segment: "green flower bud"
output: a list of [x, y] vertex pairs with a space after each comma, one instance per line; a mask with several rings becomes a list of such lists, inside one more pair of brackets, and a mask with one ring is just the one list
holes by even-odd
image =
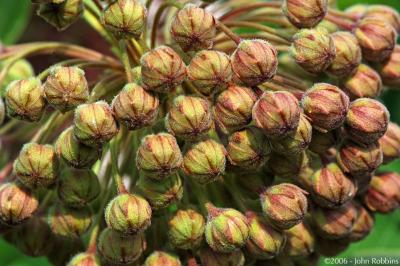
[[213, 251], [211, 248], [204, 248], [200, 250], [199, 255], [201, 263], [201, 265], [208, 266], [244, 266], [245, 264], [245, 257], [243, 253], [240, 249], [238, 249], [230, 253], [221, 253]]
[[108, 226], [112, 229], [124, 235], [131, 235], [139, 233], [143, 231], [150, 226], [151, 222], [152, 211], [150, 205], [143, 197], [132, 194], [124, 193], [117, 196], [112, 200], [110, 202], [105, 210], [105, 219]]
[[367, 8], [365, 13], [365, 17], [377, 17], [385, 19], [390, 25], [392, 25], [397, 32], [400, 32], [400, 16], [398, 12], [393, 8], [389, 6], [383, 5], [372, 5]]
[[275, 153], [270, 156], [270, 160], [268, 161], [268, 165], [273, 174], [281, 178], [292, 179], [299, 176], [309, 165], [309, 159], [306, 153], [303, 152], [299, 154], [292, 157], [283, 156]]
[[63, 159], [63, 160], [68, 166], [80, 169], [89, 168], [98, 160], [101, 154], [100, 149], [90, 147], [85, 145], [81, 143], [75, 138], [74, 134], [74, 130], [72, 126], [63, 131], [60, 135], [55, 143], [55, 151], [59, 158]]
[[343, 252], [348, 248], [350, 244], [347, 238], [341, 239], [335, 239], [333, 240], [329, 239], [325, 239], [320, 237], [317, 239], [316, 248], [316, 252], [325, 257], [335, 257], [342, 253]]
[[180, 266], [182, 265], [178, 257], [169, 253], [164, 252], [160, 251], [154, 251], [148, 256], [143, 265], [144, 266], [161, 266], [159, 265], [168, 266]]
[[151, 206], [153, 210], [156, 210], [164, 208], [175, 202], [180, 201], [183, 195], [183, 186], [182, 181], [179, 175], [175, 174], [163, 180], [159, 181], [153, 180], [145, 177], [141, 177], [136, 185], [139, 193], [148, 201]]
[[262, 132], [258, 129], [254, 127], [250, 127], [234, 133], [229, 137], [227, 148], [228, 158], [232, 165], [236, 165], [245, 169], [259, 169], [267, 162], [270, 157], [271, 153], [271, 149], [270, 144], [268, 140]]
[[317, 28], [315, 29], [305, 29], [301, 30], [293, 36], [293, 43], [290, 52], [296, 61], [302, 68], [311, 73], [316, 74], [320, 73], [326, 70], [335, 58], [336, 51], [335, 50], [335, 46], [333, 40], [325, 29], [321, 28]]
[[284, 254], [285, 254], [291, 257], [304, 257], [308, 256], [314, 252], [316, 245], [315, 237], [311, 229], [303, 222], [291, 228], [285, 232], [287, 239], [286, 244], [284, 250]]
[[[4, 93], [6, 88], [11, 82], [19, 80], [28, 79], [35, 76], [34, 70], [32, 66], [28, 61], [24, 59], [20, 59], [15, 62], [9, 69], [6, 74], [3, 78], [1, 83], [0, 86], [1, 95], [4, 96]], [[2, 69], [11, 59], [7, 60], [2, 60], [0, 63], [0, 69]], [[0, 47], [0, 51], [2, 50]]]
[[98, 179], [94, 172], [90, 170], [80, 170], [69, 168], [65, 168], [62, 172], [58, 184], [57, 189], [57, 193], [60, 200], [63, 204], [69, 207], [74, 208], [80, 208], [84, 207], [88, 205], [96, 199], [100, 193], [101, 187]]
[[30, 78], [28, 79], [15, 81], [9, 84], [6, 89], [5, 94], [6, 107], [8, 116], [21, 120], [25, 120], [31, 122], [35, 122], [40, 120], [44, 111], [46, 105], [45, 100], [42, 94], [42, 89], [40, 80], [36, 78]]
[[219, 176], [223, 174], [225, 170], [226, 160], [226, 151], [223, 145], [211, 139], [194, 144], [190, 147], [186, 152], [183, 159], [183, 169], [185, 174], [192, 177], [195, 181], [203, 185], [215, 181]]
[[186, 140], [195, 140], [204, 137], [208, 132], [212, 126], [212, 117], [210, 104], [207, 100], [199, 97], [187, 96], [182, 95], [175, 98], [166, 117], [166, 127], [171, 134]]
[[4, 103], [3, 98], [0, 97], [0, 127], [4, 122], [6, 114], [5, 106]]
[[37, 209], [39, 204], [37, 197], [28, 189], [24, 187], [18, 183], [4, 183], [0, 185], [0, 222], [1, 222], [9, 226], [15, 226], [22, 223], [33, 216]]
[[203, 236], [205, 229], [205, 220], [203, 216], [197, 212], [189, 209], [190, 210], [179, 210], [175, 215], [169, 222], [169, 229], [168, 234], [169, 240], [172, 245], [177, 248], [186, 250], [189, 249], [194, 249], [198, 248], [201, 244], [203, 240]]
[[259, 85], [272, 78], [276, 74], [278, 63], [277, 52], [273, 45], [263, 40], [256, 39], [254, 40], [242, 40], [232, 55], [231, 58], [232, 69], [234, 74], [233, 79], [239, 84], [250, 87]]
[[64, 112], [74, 109], [77, 106], [84, 103], [88, 100], [89, 96], [89, 91], [87, 81], [85, 77], [85, 72], [77, 67], [54, 67], [50, 72], [50, 74], [47, 79], [43, 86], [44, 90], [44, 94], [48, 102], [61, 111]]
[[310, 145], [308, 146], [309, 150], [313, 152], [318, 154], [322, 154], [324, 153], [335, 145], [337, 144], [338, 140], [339, 137], [337, 132], [333, 130], [325, 133], [323, 133], [317, 130], [313, 129], [312, 134], [312, 139]]
[[295, 26], [299, 28], [312, 28], [318, 24], [325, 16], [327, 12], [328, 8], [328, 0], [284, 0], [282, 8], [283, 12], [290, 22]]
[[98, 147], [112, 139], [118, 132], [117, 124], [113, 116], [112, 111], [108, 104], [103, 101], [99, 101], [95, 103], [85, 104], [81, 105], [76, 108], [74, 118], [74, 134], [77, 139], [84, 144], [93, 147]]
[[173, 38], [180, 46], [184, 51], [195, 51], [204, 49], [208, 49], [212, 48], [214, 39], [216, 35], [216, 21], [213, 15], [202, 8], [200, 8], [192, 4], [187, 4], [186, 6], [178, 11], [171, 25], [171, 34]]
[[377, 169], [382, 163], [382, 152], [378, 143], [374, 143], [369, 145], [362, 145], [362, 146], [350, 141], [345, 141], [340, 147], [337, 154], [336, 158], [339, 165], [345, 174], [348, 174], [354, 177], [367, 175], [371, 173]]
[[374, 224], [374, 219], [373, 215], [368, 212], [361, 204], [357, 203], [356, 205], [355, 203], [357, 210], [357, 216], [350, 235], [349, 235], [348, 239], [353, 242], [357, 242], [362, 240], [363, 239], [372, 231]]
[[390, 86], [399, 86], [400, 84], [400, 73], [399, 75], [400, 69], [400, 46], [396, 45], [393, 51], [390, 56], [387, 60], [383, 62], [381, 66], [379, 66], [379, 73], [381, 77], [384, 84]]
[[400, 157], [400, 128], [397, 124], [390, 122], [389, 122], [387, 131], [386, 132], [383, 137], [382, 136], [379, 140], [379, 144], [381, 148], [383, 155], [383, 162], [385, 163], [389, 163], [394, 160]]
[[257, 127], [263, 130], [264, 134], [271, 138], [282, 138], [295, 131], [298, 126], [300, 118], [300, 109], [298, 100], [290, 92], [282, 91], [274, 92], [266, 91], [253, 107], [252, 113], [252, 117]]
[[388, 59], [394, 48], [396, 43], [397, 35], [396, 31], [384, 18], [380, 17], [366, 17], [359, 22], [354, 32], [362, 49], [363, 56], [366, 60], [374, 62], [381, 62]]
[[246, 244], [246, 249], [251, 256], [256, 259], [270, 259], [278, 255], [282, 250], [284, 246], [286, 241], [286, 237], [283, 233], [276, 230], [267, 224], [261, 216], [253, 212], [247, 212], [246, 215], [249, 225], [249, 238]]
[[161, 46], [143, 55], [141, 59], [142, 80], [145, 89], [161, 93], [167, 93], [173, 90], [183, 82], [186, 77], [186, 67], [180, 56], [172, 49], [166, 46]]
[[356, 4], [347, 8], [345, 11], [346, 14], [351, 16], [355, 18], [357, 20], [361, 19], [365, 14], [366, 13], [369, 6], [364, 4]]
[[101, 15], [101, 20], [103, 25], [118, 38], [130, 39], [131, 38], [139, 38], [146, 27], [146, 23], [147, 11], [144, 5], [139, 2], [141, 1], [135, 1], [117, 0], [108, 5], [104, 10]]
[[208, 96], [216, 93], [227, 88], [232, 77], [233, 72], [232, 69], [230, 59], [228, 55], [220, 51], [204, 50], [196, 54], [191, 61], [187, 69], [188, 78], [192, 81], [193, 85], [203, 94]]
[[60, 31], [65, 30], [79, 19], [83, 13], [84, 9], [84, 5], [82, 0], [64, 0], [66, 1], [55, 3], [56, 2], [45, 4], [41, 4], [38, 9], [37, 14], [41, 17], [48, 23], [56, 28]]
[[325, 133], [340, 127], [344, 123], [349, 107], [349, 98], [345, 93], [336, 86], [325, 83], [317, 83], [304, 93], [301, 103], [307, 116], [310, 120], [313, 127], [321, 132]]
[[86, 252], [83, 252], [76, 255], [68, 262], [67, 266], [100, 266], [101, 264], [100, 260], [95, 254]]
[[183, 161], [181, 152], [176, 140], [172, 135], [165, 133], [160, 133], [155, 135], [148, 135], [144, 137], [137, 153], [136, 160], [137, 168], [149, 177], [158, 180], [162, 180], [169, 176], [174, 175], [181, 166]]
[[327, 32], [331, 34], [336, 32], [340, 31], [340, 27], [336, 24], [326, 19], [324, 19], [315, 27], [318, 28], [322, 28], [327, 31]]
[[152, 125], [155, 121], [158, 115], [159, 105], [159, 99], [154, 95], [150, 92], [148, 92], [138, 85], [134, 83], [130, 83], [124, 86], [124, 87], [114, 99], [112, 103], [112, 108], [114, 112], [116, 119], [126, 126], [129, 130], [135, 130]]
[[230, 86], [229, 88], [218, 95], [214, 107], [214, 113], [215, 121], [220, 128], [224, 133], [235, 131], [242, 128], [251, 122], [252, 109], [257, 99], [257, 97], [253, 90], [249, 88], [234, 86]]
[[374, 143], [380, 139], [386, 132], [388, 127], [389, 119], [389, 113], [386, 107], [381, 103], [375, 100], [366, 98], [361, 98], [352, 102], [346, 117], [345, 128], [348, 135], [350, 139], [358, 143], [366, 144], [366, 145]]
[[249, 229], [246, 217], [238, 211], [230, 208], [225, 209], [221, 208], [217, 208], [210, 203], [206, 203], [206, 207], [208, 211], [208, 216], [205, 231], [206, 242], [214, 251], [224, 253], [230, 253], [244, 246], [249, 236]]
[[47, 221], [53, 233], [58, 236], [70, 238], [78, 238], [87, 232], [90, 227], [92, 223], [93, 217], [93, 212], [89, 207], [85, 208], [77, 209], [70, 208], [60, 205], [55, 205], [49, 209]]
[[60, 266], [65, 265], [70, 261], [71, 257], [80, 252], [84, 251], [84, 245], [81, 239], [79, 238], [74, 238], [56, 237], [55, 240], [52, 251], [47, 255], [49, 262], [55, 265]]
[[146, 248], [146, 243], [145, 238], [143, 234], [139, 234], [127, 237], [123, 236], [116, 232], [108, 228], [105, 228], [100, 235], [98, 243], [98, 251], [101, 257], [107, 262], [112, 264], [121, 265], [127, 265], [133, 263], [139, 259]]
[[14, 173], [23, 184], [33, 189], [45, 187], [46, 188], [52, 185], [56, 182], [58, 171], [58, 164], [57, 157], [55, 153], [54, 148], [50, 145], [42, 145], [34, 143], [28, 143], [23, 146], [18, 157], [14, 162]]

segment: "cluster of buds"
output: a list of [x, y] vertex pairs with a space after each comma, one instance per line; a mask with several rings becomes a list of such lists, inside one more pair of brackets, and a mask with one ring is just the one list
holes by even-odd
[[[11, 46], [0, 52], [0, 63], [5, 65], [0, 74], [0, 144], [9, 147], [0, 163], [0, 234], [28, 256], [46, 256], [55, 265], [83, 266], [112, 265], [178, 266], [183, 265], [312, 265], [322, 256], [334, 256], [345, 250], [350, 244], [364, 239], [374, 227], [374, 213], [388, 213], [400, 208], [400, 175], [394, 172], [380, 172], [379, 167], [400, 158], [400, 127], [390, 120], [389, 111], [378, 98], [384, 87], [400, 85], [400, 46], [396, 46], [397, 33], [400, 29], [400, 15], [387, 6], [366, 6], [340, 11], [330, 7], [328, 0], [289, 0], [232, 6], [233, 1], [206, 1], [201, 5], [151, 1], [144, 5], [138, 0], [95, 1], [89, 0], [32, 0], [38, 7], [38, 14], [59, 30], [66, 29], [84, 13], [88, 23], [112, 44], [113, 55], [109, 56], [91, 49], [65, 43], [45, 43]], [[11, 70], [30, 63], [14, 64], [15, 58], [51, 52], [74, 58], [49, 67], [36, 77], [23, 71], [16, 77]], [[99, 68], [99, 76], [84, 75], [89, 67]], [[251, 27], [254, 35], [235, 30]], [[153, 20], [152, 28], [148, 29], [147, 17]], [[210, 10], [223, 10], [216, 16]], [[272, 16], [260, 16], [265, 11]]]

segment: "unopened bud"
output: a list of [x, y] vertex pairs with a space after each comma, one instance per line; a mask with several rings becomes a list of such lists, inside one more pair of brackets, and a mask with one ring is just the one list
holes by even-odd
[[295, 26], [299, 28], [312, 28], [318, 24], [325, 16], [327, 12], [328, 8], [328, 0], [285, 0], [282, 7], [283, 12], [290, 22]]
[[147, 257], [143, 265], [144, 266], [161, 266], [159, 265], [168, 266], [180, 266], [182, 265], [178, 257], [175, 255], [169, 253], [158, 251], [154, 251]]
[[390, 122], [389, 123], [388, 128], [385, 134], [379, 139], [379, 143], [383, 154], [383, 161], [384, 163], [388, 163], [400, 157], [400, 128], [397, 124]]
[[83, 13], [84, 9], [84, 5], [82, 0], [66, 0], [62, 2], [58, 1], [58, 3], [52, 2], [54, 3], [41, 4], [37, 12], [37, 14], [41, 17], [48, 23], [56, 28], [60, 31], [65, 30], [80, 18]]
[[101, 264], [100, 260], [96, 255], [96, 254], [85, 252], [83, 252], [76, 255], [68, 262], [67, 266], [100, 266]]
[[385, 19], [390, 25], [392, 25], [397, 32], [400, 32], [400, 16], [398, 12], [393, 8], [389, 6], [383, 5], [372, 5], [367, 8], [365, 13], [364, 16], [367, 17], [377, 17], [381, 19]]
[[309, 164], [309, 160], [308, 156], [305, 151], [295, 156], [290, 156], [290, 157], [277, 154], [273, 153], [270, 157], [270, 159], [268, 162], [268, 166], [269, 168], [275, 176], [283, 178], [292, 179], [297, 177], [307, 168]]
[[369, 6], [365, 4], [356, 4], [349, 7], [345, 10], [345, 13], [353, 17], [357, 20], [361, 19], [365, 14], [366, 13]]
[[199, 255], [202, 265], [207, 266], [228, 266], [232, 265], [239, 266], [244, 266], [245, 264], [245, 257], [241, 249], [238, 249], [230, 253], [222, 253], [214, 251], [210, 248], [204, 248], [200, 250]]
[[352, 229], [352, 231], [348, 238], [350, 241], [355, 242], [361, 241], [363, 239], [372, 231], [374, 224], [374, 219], [373, 215], [366, 210], [361, 204], [357, 203], [356, 205], [357, 211], [357, 217]]
[[381, 66], [379, 66], [379, 73], [381, 77], [384, 84], [390, 86], [399, 86], [400, 84], [400, 75], [399, 71], [400, 67], [400, 46], [396, 45], [393, 51], [390, 56], [387, 60], [383, 62]]
[[287, 240], [284, 250], [284, 254], [285, 254], [291, 257], [305, 257], [313, 253], [316, 247], [316, 243], [315, 237], [312, 231], [307, 224], [303, 222], [291, 228], [285, 232]]
[[339, 133], [334, 130], [323, 133], [317, 130], [313, 129], [312, 134], [312, 139], [310, 144], [308, 148], [311, 151], [318, 154], [322, 154], [337, 144], [339, 138], [338, 134]]

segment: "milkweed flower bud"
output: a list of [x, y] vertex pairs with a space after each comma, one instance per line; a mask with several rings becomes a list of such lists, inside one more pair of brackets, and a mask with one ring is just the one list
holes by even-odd
[[148, 135], [144, 137], [137, 153], [136, 161], [137, 168], [149, 177], [157, 180], [161, 180], [175, 173], [182, 165], [183, 160], [181, 152], [176, 140], [172, 135], [165, 133], [161, 133], [154, 135]]
[[214, 207], [211, 203], [207, 203], [206, 207], [208, 211], [208, 215], [207, 222], [205, 230], [205, 237], [208, 244], [214, 251], [218, 252], [227, 253], [232, 252], [241, 247], [244, 246], [249, 236], [249, 229], [246, 217], [243, 214], [236, 210], [228, 208], [226, 209]]
[[100, 266], [101, 264], [100, 260], [96, 255], [96, 254], [85, 252], [83, 252], [76, 255], [68, 262], [67, 266]]
[[291, 157], [281, 155], [274, 153], [270, 156], [270, 160], [268, 162], [268, 166], [272, 173], [278, 177], [289, 179], [293, 179], [294, 177], [298, 177], [309, 165], [309, 160], [308, 155], [304, 152], [294, 156], [289, 156]]
[[180, 266], [182, 265], [178, 257], [169, 253], [159, 251], [155, 251], [149, 255], [145, 261], [143, 265], [144, 266], [157, 266], [161, 265], [166, 266]]
[[325, 83], [317, 83], [304, 93], [301, 103], [305, 113], [310, 120], [313, 127], [318, 130], [324, 133], [335, 129], [339, 127], [344, 123], [349, 107], [349, 98], [345, 93], [336, 86]]
[[112, 108], [115, 115], [116, 119], [126, 126], [129, 130], [134, 130], [149, 126], [153, 124], [157, 118], [159, 106], [159, 99], [154, 95], [150, 92], [148, 92], [138, 85], [134, 83], [129, 83], [122, 89], [114, 99], [112, 103]]
[[175, 98], [166, 117], [166, 127], [171, 134], [186, 140], [195, 140], [200, 139], [206, 135], [212, 126], [212, 116], [210, 104], [207, 100], [199, 97], [187, 96], [182, 95]]
[[81, 69], [77, 67], [55, 67], [51, 69], [50, 74], [47, 79], [43, 86], [44, 93], [46, 100], [56, 108], [63, 112], [69, 111], [79, 105], [84, 103], [88, 100], [89, 96], [89, 90], [86, 78], [85, 77], [85, 72]]
[[109, 228], [105, 228], [101, 233], [99, 237], [98, 244], [98, 251], [100, 255], [106, 262], [111, 263], [118, 265], [127, 265], [133, 263], [139, 259], [146, 248], [145, 238], [143, 234], [139, 234], [127, 237], [123, 236]]
[[350, 98], [352, 100], [365, 97], [368, 98], [375, 98], [379, 96], [382, 90], [382, 81], [380, 76], [377, 72], [367, 65], [363, 64], [360, 64], [353, 75], [349, 77], [342, 82], [341, 87], [347, 94]]
[[14, 162], [14, 173], [22, 183], [29, 187], [33, 189], [42, 187], [46, 188], [52, 185], [56, 182], [58, 171], [58, 162], [57, 157], [53, 148], [51, 145], [42, 145], [34, 143], [29, 143], [24, 145], [18, 157]]
[[374, 224], [374, 219], [373, 215], [368, 212], [361, 204], [357, 203], [356, 205], [355, 203], [357, 210], [357, 216], [354, 224], [350, 234], [348, 237], [349, 240], [353, 242], [361, 241], [363, 239], [372, 231]]
[[86, 145], [93, 147], [98, 147], [112, 139], [118, 132], [118, 127], [116, 122], [113, 116], [112, 111], [108, 104], [103, 101], [99, 101], [95, 103], [85, 104], [81, 105], [76, 108], [74, 116], [74, 136], [81, 142]]
[[309, 150], [313, 152], [318, 154], [322, 154], [332, 147], [337, 144], [339, 138], [338, 134], [335, 130], [324, 133], [314, 129], [312, 132], [312, 139], [310, 145], [308, 146]]
[[216, 101], [214, 108], [214, 114], [215, 120], [218, 125], [224, 133], [231, 132], [242, 128], [250, 123], [252, 114], [252, 109], [257, 99], [257, 96], [252, 89], [244, 87], [234, 86], [230, 86], [228, 89], [222, 92], [217, 96]]
[[258, 128], [262, 129], [265, 135], [271, 138], [282, 138], [295, 131], [298, 126], [300, 118], [300, 109], [298, 100], [291, 93], [284, 91], [270, 92], [272, 91], [266, 91], [253, 107], [252, 114], [253, 120]]
[[227, 88], [229, 83], [231, 80], [233, 71], [232, 70], [230, 59], [228, 55], [220, 51], [204, 50], [196, 54], [191, 61], [187, 69], [188, 78], [192, 81], [193, 85], [203, 94], [208, 96], [216, 93]]
[[353, 17], [357, 20], [361, 19], [365, 14], [366, 13], [369, 6], [365, 4], [356, 4], [351, 6], [346, 9], [345, 8], [345, 13]]
[[234, 74], [233, 79], [239, 83], [250, 87], [259, 85], [272, 78], [276, 73], [278, 64], [277, 51], [271, 44], [263, 40], [242, 40], [231, 57], [232, 70]]
[[203, 235], [205, 231], [205, 220], [203, 216], [197, 212], [189, 209], [190, 210], [179, 210], [175, 215], [169, 222], [169, 228], [168, 235], [170, 243], [175, 247], [186, 250], [189, 249], [194, 249], [198, 248], [201, 244], [203, 240]]
[[140, 61], [141, 62], [142, 82], [145, 89], [161, 93], [167, 93], [175, 89], [179, 85], [183, 82], [186, 76], [186, 67], [180, 56], [172, 49], [166, 46], [161, 46], [143, 55]]
[[286, 238], [284, 234], [276, 230], [266, 223], [263, 218], [259, 215], [253, 212], [247, 212], [246, 216], [248, 220], [249, 228], [249, 238], [246, 244], [246, 249], [253, 258], [258, 259], [270, 259], [278, 255], [282, 250], [286, 242]]
[[73, 132], [74, 130], [72, 126], [63, 131], [58, 138], [55, 144], [55, 151], [59, 158], [63, 159], [63, 160], [68, 166], [80, 169], [89, 168], [99, 159], [101, 153], [99, 149], [90, 147], [83, 144], [76, 139]]
[[284, 232], [287, 238], [287, 239], [283, 254], [287, 254], [291, 257], [305, 257], [313, 253], [315, 249], [316, 245], [315, 237], [310, 227], [303, 222], [291, 228]]
[[288, 229], [302, 222], [308, 208], [307, 197], [308, 193], [295, 185], [287, 183], [283, 183], [281, 184], [272, 186], [265, 190], [260, 196], [262, 209], [265, 216], [272, 225], [282, 230]]
[[348, 135], [350, 139], [358, 143], [367, 144], [365, 145], [371, 144], [379, 140], [386, 132], [388, 127], [389, 119], [389, 113], [386, 107], [381, 103], [375, 100], [366, 98], [361, 98], [352, 102], [346, 117], [345, 128]]
[[288, 19], [292, 24], [298, 28], [312, 28], [317, 25], [321, 21], [322, 21], [326, 14], [328, 9], [328, 0], [308, 0], [304, 1], [294, 0], [284, 0], [282, 8], [283, 12]]
[[396, 31], [384, 18], [380, 17], [364, 17], [358, 24], [354, 32], [362, 49], [363, 57], [367, 60], [374, 62], [381, 62], [388, 59], [394, 48], [396, 43], [397, 35]]
[[183, 51], [195, 51], [204, 49], [208, 49], [212, 48], [214, 39], [216, 35], [216, 21], [213, 15], [203, 9], [196, 6], [192, 4], [187, 4], [184, 8], [179, 10], [176, 15], [171, 25], [171, 34], [174, 40], [179, 44]]
[[387, 60], [383, 62], [381, 66], [379, 66], [379, 73], [382, 79], [384, 84], [390, 86], [399, 86], [400, 84], [400, 73], [399, 75], [400, 69], [400, 46], [396, 45], [393, 51], [390, 56]]
[[199, 255], [201, 263], [201, 265], [212, 266], [232, 265], [239, 266], [244, 266], [245, 264], [245, 257], [243, 253], [240, 249], [238, 249], [230, 253], [222, 253], [213, 251], [211, 248], [204, 248], [200, 250]]
[[203, 185], [214, 181], [221, 175], [225, 172], [226, 158], [226, 151], [223, 145], [211, 139], [206, 140], [192, 145], [186, 152], [183, 159], [183, 169], [185, 174], [192, 177], [195, 181]]
[[325, 29], [321, 28], [317, 28], [315, 29], [305, 29], [301, 30], [293, 36], [293, 42], [290, 51], [295, 60], [302, 68], [311, 73], [316, 74], [320, 73], [326, 70], [335, 58], [336, 51], [335, 50], [335, 46], [333, 40]]
[[368, 6], [364, 15], [366, 17], [377, 17], [385, 19], [389, 24], [393, 26], [394, 29], [398, 32], [400, 32], [400, 16], [398, 12], [395, 9], [385, 5], [370, 5], [372, 6]]
[[140, 196], [126, 193], [122, 193], [111, 200], [105, 210], [105, 220], [108, 226], [112, 229], [124, 235], [131, 235], [139, 233], [143, 231], [149, 227], [151, 223], [152, 210], [149, 204], [145, 199]]
[[46, 105], [42, 89], [40, 80], [36, 78], [29, 78], [29, 79], [14, 81], [10, 83], [7, 87], [5, 91], [5, 98], [6, 108], [8, 116], [21, 120], [25, 120], [31, 122], [35, 122], [40, 120], [44, 111]]
[[138, 1], [117, 0], [108, 5], [101, 15], [101, 19], [102, 23], [109, 31], [113, 33], [119, 38], [139, 38], [144, 30], [146, 26], [146, 22], [147, 12], [145, 6]]
[[1, 222], [9, 226], [14, 226], [18, 225], [22, 223], [33, 216], [37, 209], [39, 204], [37, 197], [28, 189], [24, 187], [18, 183], [4, 183], [0, 185], [0, 222]]
[[262, 132], [258, 129], [254, 127], [250, 127], [234, 133], [229, 137], [227, 148], [228, 158], [232, 165], [235, 165], [247, 169], [260, 169], [268, 160], [271, 154], [271, 149], [270, 144], [268, 140]]
[[65, 30], [79, 19], [83, 13], [84, 9], [84, 5], [82, 0], [66, 0], [62, 2], [61, 1], [50, 3], [40, 5], [37, 14], [41, 17], [48, 23], [56, 28], [60, 31]]
[[379, 138], [379, 142], [383, 155], [383, 161], [384, 163], [388, 163], [400, 157], [400, 128], [397, 124], [390, 122], [389, 122], [387, 131], [386, 132], [383, 137]]
[[57, 188], [57, 193], [60, 200], [63, 204], [69, 207], [76, 208], [82, 208], [88, 205], [96, 199], [100, 193], [101, 187], [98, 178], [92, 170], [79, 170], [71, 168], [65, 168], [61, 173]]

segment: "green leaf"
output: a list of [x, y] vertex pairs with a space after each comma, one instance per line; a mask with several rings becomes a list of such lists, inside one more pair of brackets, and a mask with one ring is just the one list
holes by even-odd
[[30, 17], [30, 10], [31, 4], [29, 0], [0, 0], [0, 42], [7, 44], [11, 44], [18, 40], [18, 39], [23, 32], [27, 24]]

